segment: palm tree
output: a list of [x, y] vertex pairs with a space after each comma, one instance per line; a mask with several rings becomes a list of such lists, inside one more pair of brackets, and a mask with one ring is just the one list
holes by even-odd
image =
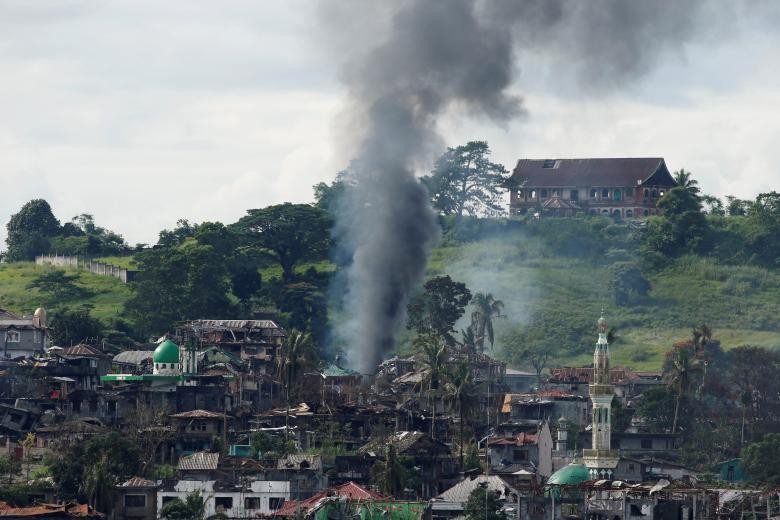
[[106, 513], [110, 512], [116, 480], [109, 467], [108, 455], [104, 453], [100, 459], [88, 468], [85, 468], [85, 472], [83, 482], [83, 489], [89, 503], [95, 510]]
[[465, 330], [463, 328], [461, 331], [462, 339], [461, 346], [467, 354], [470, 354], [476, 352], [476, 339], [473, 328], [470, 324]]
[[692, 178], [691, 172], [681, 169], [673, 173], [674, 179], [678, 185], [678, 186], [683, 188], [687, 191], [692, 195], [697, 196], [700, 192], [698, 185], [698, 181]]
[[458, 410], [459, 422], [460, 465], [463, 467], [464, 459], [464, 415], [467, 415], [473, 403], [474, 397], [476, 395], [473, 374], [470, 364], [466, 359], [462, 359], [453, 369], [447, 371], [447, 381], [444, 386], [445, 394], [450, 401], [457, 405]]
[[671, 354], [671, 364], [665, 377], [667, 384], [674, 392], [676, 396], [672, 433], [676, 432], [679, 414], [680, 403], [683, 397], [690, 389], [695, 375], [701, 372], [702, 368], [698, 358], [691, 356], [687, 348], [681, 347], [675, 349]]
[[489, 341], [492, 349], [494, 342], [493, 318], [502, 316], [501, 312], [505, 306], [501, 300], [496, 300], [491, 293], [476, 293], [471, 302], [474, 309], [471, 316], [472, 324], [476, 337], [477, 346], [484, 352], [485, 340], [486, 336]]
[[278, 373], [285, 391], [286, 411], [286, 436], [288, 435], [290, 400], [290, 390], [297, 380], [298, 376], [305, 367], [313, 362], [314, 352], [313, 342], [310, 334], [294, 330], [293, 329], [285, 340], [277, 358], [277, 365]]
[[406, 469], [397, 454], [394, 442], [388, 442], [385, 452], [385, 460], [377, 462], [372, 471], [375, 480], [383, 493], [393, 496], [397, 496], [403, 489], [406, 475]]
[[422, 362], [428, 371], [426, 378], [421, 387], [427, 386], [429, 399], [432, 405], [431, 438], [435, 438], [436, 395], [437, 396], [444, 363], [446, 355], [446, 345], [439, 336], [433, 335], [420, 338], [421, 352], [423, 356]]
[[168, 520], [202, 520], [205, 515], [205, 502], [200, 491], [194, 491], [186, 496], [185, 500], [175, 498], [163, 506], [161, 510], [161, 518]]

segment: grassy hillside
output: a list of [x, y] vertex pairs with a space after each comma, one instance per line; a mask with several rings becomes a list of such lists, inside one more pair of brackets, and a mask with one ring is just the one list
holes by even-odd
[[[32, 263], [14, 263], [12, 264], [0, 264], [0, 307], [5, 308], [20, 314], [30, 314], [38, 307], [42, 305], [42, 299], [38, 289], [26, 289], [27, 285], [38, 276], [55, 269], [49, 266], [39, 266]], [[95, 275], [85, 271], [72, 271], [78, 273], [79, 278], [77, 283], [93, 292], [94, 296], [78, 302], [93, 305], [92, 313], [96, 318], [106, 319], [121, 316], [122, 306], [131, 293], [128, 286], [115, 278]]]
[[[780, 349], [780, 272], [755, 267], [719, 265], [712, 260], [695, 257], [684, 257], [671, 262], [665, 269], [645, 272], [652, 286], [649, 296], [633, 306], [616, 306], [609, 287], [611, 263], [637, 256], [624, 238], [602, 246], [600, 242], [572, 243], [572, 240], [584, 240], [569, 231], [569, 238], [546, 231], [535, 234], [529, 229], [504, 229], [497, 235], [472, 242], [443, 245], [432, 252], [428, 267], [428, 276], [445, 273], [466, 284], [474, 292], [490, 292], [505, 303], [505, 318], [496, 321], [496, 352], [501, 353], [506, 332], [522, 329], [534, 316], [556, 320], [575, 332], [561, 340], [564, 353], [555, 362], [576, 365], [589, 365], [595, 337], [595, 321], [603, 308], [610, 325], [616, 327], [618, 339], [612, 346], [614, 363], [642, 370], [658, 370], [664, 354], [676, 340], [687, 338], [693, 326], [707, 323], [726, 349], [748, 344]], [[51, 268], [25, 263], [0, 265], [0, 307], [29, 314], [41, 302], [37, 291], [25, 288], [33, 278]], [[79, 283], [96, 293], [84, 302], [94, 305], [93, 315], [100, 318], [119, 316], [124, 302], [130, 294], [129, 288], [116, 279], [79, 272]], [[281, 277], [281, 268], [267, 265], [261, 271], [265, 283]], [[333, 271], [334, 265], [326, 261], [300, 266], [300, 273], [311, 267], [321, 271]], [[121, 266], [133, 267], [131, 257], [103, 259]], [[604, 233], [622, 233], [616, 225]], [[509, 358], [510, 363], [521, 365], [519, 360]], [[588, 255], [579, 255], [580, 248], [588, 251]], [[565, 223], [555, 223], [562, 229], [567, 230]]]

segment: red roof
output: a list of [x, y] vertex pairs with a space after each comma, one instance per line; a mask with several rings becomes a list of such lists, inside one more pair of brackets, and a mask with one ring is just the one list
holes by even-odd
[[73, 346], [65, 348], [60, 352], [61, 355], [70, 356], [95, 357], [110, 357], [98, 348], [85, 344], [78, 344]]
[[94, 511], [86, 504], [71, 503], [67, 504], [40, 504], [35, 506], [15, 508], [4, 502], [0, 501], [0, 517], [24, 517], [37, 518], [35, 517], [48, 518], [57, 515], [58, 519], [62, 517], [101, 519], [106, 516]]
[[309, 509], [314, 506], [324, 498], [337, 496], [346, 498], [349, 500], [381, 500], [387, 498], [382, 495], [358, 485], [353, 482], [348, 482], [344, 484], [330, 488], [307, 499], [300, 501], [287, 501], [274, 514], [274, 516], [293, 516], [298, 511], [302, 509]]
[[525, 180], [525, 186], [532, 187], [598, 186], [603, 187], [634, 187], [638, 185], [651, 185], [674, 186], [675, 183], [668, 170], [663, 158], [600, 158], [578, 159], [557, 159], [539, 160], [523, 159], [519, 160], [513, 172], [513, 179]]

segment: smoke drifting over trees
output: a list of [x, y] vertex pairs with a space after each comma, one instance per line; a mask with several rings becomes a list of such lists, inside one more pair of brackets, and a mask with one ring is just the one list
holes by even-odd
[[353, 186], [339, 208], [336, 233], [344, 256], [350, 258], [344, 298], [347, 321], [334, 330], [335, 339], [348, 350], [350, 364], [362, 373], [372, 372], [383, 353], [392, 348], [394, 336], [402, 324], [406, 302], [424, 273], [428, 252], [438, 236], [438, 228], [427, 195], [414, 173], [429, 167], [432, 157], [444, 148], [437, 132], [437, 119], [452, 108], [477, 116], [486, 116], [500, 123], [523, 113], [522, 99], [509, 91], [517, 66], [515, 57], [528, 50], [573, 64], [575, 75], [584, 83], [606, 88], [640, 76], [663, 52], [674, 49], [691, 36], [701, 2], [603, 0], [585, 3], [544, 0], [515, 1], [419, 0], [393, 4], [357, 2], [324, 3], [320, 9], [322, 34], [345, 58], [341, 76], [348, 93], [347, 121], [350, 152], [357, 158], [352, 174]]

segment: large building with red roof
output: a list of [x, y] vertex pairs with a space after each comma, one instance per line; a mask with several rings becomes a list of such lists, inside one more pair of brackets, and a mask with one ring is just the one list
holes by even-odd
[[520, 159], [513, 172], [512, 179], [517, 187], [510, 190], [510, 214], [517, 215], [532, 213], [554, 216], [573, 216], [579, 214], [605, 215], [620, 218], [630, 218], [650, 216], [658, 213], [657, 202], [665, 193], [676, 184], [665, 163], [664, 158], [594, 158], [590, 159]]

